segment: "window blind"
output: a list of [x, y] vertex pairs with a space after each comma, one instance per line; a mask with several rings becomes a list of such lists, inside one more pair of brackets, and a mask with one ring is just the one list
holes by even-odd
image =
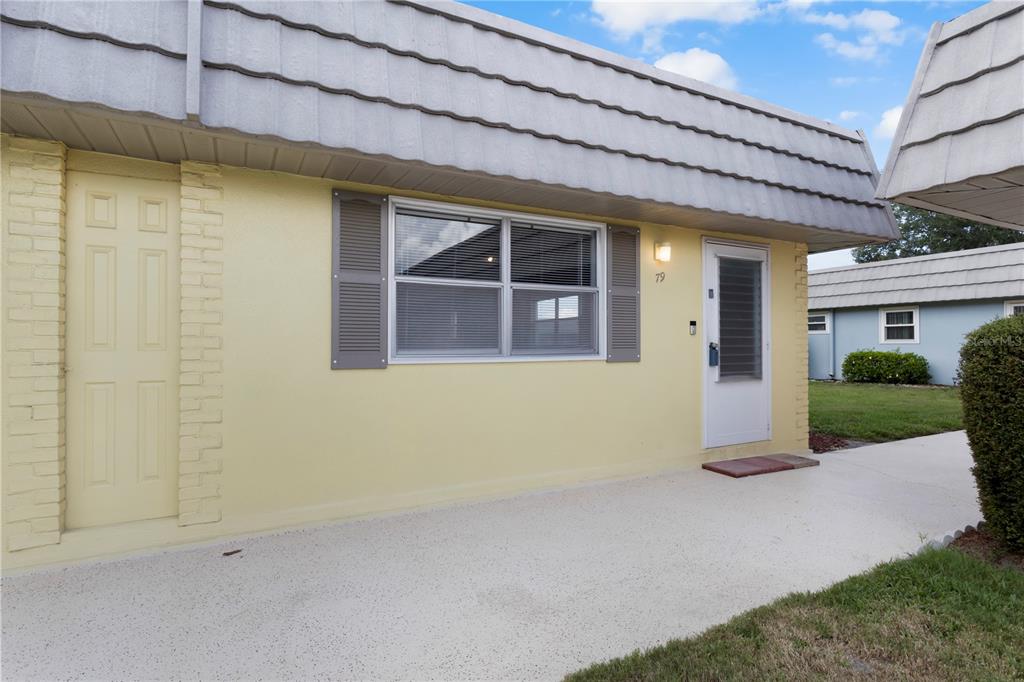
[[512, 288], [512, 352], [519, 354], [591, 354], [597, 352], [596, 293], [586, 292], [567, 294], [563, 291]]
[[499, 221], [466, 217], [446, 216], [401, 212], [396, 214], [395, 239], [396, 275], [406, 276], [497, 281], [501, 278], [501, 229]]
[[743, 377], [762, 378], [762, 302], [761, 261], [721, 257], [719, 261], [719, 315], [720, 377]]
[[[593, 356], [600, 351], [600, 306], [603, 302], [597, 260], [602, 234], [594, 228], [578, 227], [552, 219], [553, 225], [498, 213], [462, 216], [456, 208], [437, 205], [437, 211], [423, 202], [396, 206], [394, 220], [392, 347], [396, 356], [408, 358], [443, 356], [582, 355]], [[618, 268], [638, 273], [636, 231], [626, 235], [631, 252]], [[638, 281], [629, 283], [631, 303], [637, 304]], [[636, 349], [631, 349], [630, 357], [636, 359]], [[626, 314], [622, 323], [629, 325]]]
[[913, 310], [906, 310], [904, 311], [887, 311], [885, 314], [885, 332], [884, 336], [885, 340], [915, 340], [915, 325], [914, 316], [915, 314]]
[[400, 355], [470, 355], [497, 354], [500, 349], [500, 288], [429, 284], [409, 282], [398, 282], [396, 288], [396, 352]]
[[527, 225], [513, 224], [511, 228], [511, 278], [512, 282], [568, 286], [594, 286], [594, 272], [595, 236], [593, 232], [564, 231]]

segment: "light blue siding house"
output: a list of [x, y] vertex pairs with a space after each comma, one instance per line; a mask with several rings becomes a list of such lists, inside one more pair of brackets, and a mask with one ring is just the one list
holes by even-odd
[[848, 353], [859, 349], [894, 350], [917, 353], [927, 359], [933, 383], [953, 384], [960, 347], [967, 332], [997, 317], [1024, 313], [1024, 243], [1007, 245], [813, 271], [809, 275], [809, 376], [813, 379], [842, 379], [842, 362]]

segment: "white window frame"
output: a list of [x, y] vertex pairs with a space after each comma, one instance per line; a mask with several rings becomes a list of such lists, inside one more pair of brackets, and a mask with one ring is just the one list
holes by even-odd
[[1013, 317], [1013, 308], [1017, 306], [1024, 306], [1024, 300], [1012, 300], [1004, 302], [1004, 317]]
[[[880, 308], [878, 316], [879, 334], [879, 344], [892, 345], [920, 344], [920, 315], [918, 306], [903, 306], [899, 307]], [[914, 339], [899, 339], [887, 340], [885, 336], [885, 331], [887, 326], [896, 327], [909, 326], [911, 325], [886, 325], [886, 314], [896, 312], [913, 312], [913, 321]]]
[[[606, 242], [607, 224], [553, 217], [547, 215], [519, 212], [396, 196], [388, 196], [388, 243], [387, 266], [388, 302], [388, 364], [406, 364], [502, 363], [511, 362], [589, 361], [606, 360]], [[498, 283], [479, 282], [483, 286], [498, 286], [502, 287], [500, 355], [451, 355], [413, 356], [397, 354], [396, 283], [395, 263], [396, 249], [396, 214], [401, 208], [501, 220], [501, 279]], [[527, 222], [536, 226], [591, 231], [595, 233], [595, 287], [564, 287], [557, 285], [515, 284], [518, 289], [537, 289], [546, 291], [594, 289], [597, 323], [597, 352], [592, 354], [574, 354], [524, 355], [511, 353], [512, 292], [510, 235], [512, 222]], [[436, 283], [474, 284], [469, 282], [438, 279]]]
[[831, 333], [831, 311], [808, 311], [807, 315], [808, 317], [808, 327], [811, 324], [810, 319], [811, 316], [823, 316], [824, 318], [825, 330], [812, 330], [808, 329], [808, 335], [822, 335]]

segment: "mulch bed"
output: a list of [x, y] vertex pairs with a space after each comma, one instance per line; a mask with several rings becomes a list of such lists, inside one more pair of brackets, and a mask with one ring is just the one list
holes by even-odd
[[965, 533], [959, 538], [953, 541], [950, 546], [970, 556], [1001, 567], [1010, 568], [1024, 572], [1024, 554], [1011, 553], [1001, 546], [998, 541], [983, 529], [979, 530], [971, 530]]
[[811, 431], [809, 435], [809, 447], [816, 453], [822, 453], [845, 448], [848, 446], [848, 442], [841, 438], [832, 435]]

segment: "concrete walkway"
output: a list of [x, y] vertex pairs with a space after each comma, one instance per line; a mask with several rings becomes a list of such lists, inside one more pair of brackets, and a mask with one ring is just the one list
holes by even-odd
[[[111, 562], [35, 572], [3, 579], [3, 679], [303, 678], [376, 679], [554, 678], [594, 662], [693, 633], [794, 590], [813, 590], [919, 548], [924, 540], [980, 520], [965, 438], [960, 432], [822, 455], [822, 466], [738, 480], [697, 470], [397, 516], [356, 521]], [[225, 558], [221, 552], [238, 547], [243, 553]]]

